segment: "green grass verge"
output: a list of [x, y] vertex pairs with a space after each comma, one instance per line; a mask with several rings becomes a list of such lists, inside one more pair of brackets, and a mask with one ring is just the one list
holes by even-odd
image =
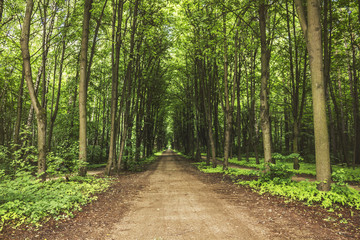
[[[316, 167], [314, 163], [309, 163], [301, 162], [300, 165], [300, 169], [298, 170], [293, 169], [293, 162], [289, 161], [277, 161], [277, 164], [281, 164], [286, 166], [289, 169], [287, 170], [292, 172], [295, 174], [305, 174], [309, 175], [316, 176]], [[332, 165], [333, 174], [334, 173], [338, 171], [343, 171], [344, 177], [343, 181], [354, 182], [360, 182], [360, 168], [356, 168], [354, 169], [351, 167], [347, 167], [339, 165]], [[229, 163], [244, 167], [249, 167], [259, 169], [263, 169], [264, 167], [263, 159], [260, 159], [260, 164], [256, 164], [256, 162], [255, 158], [251, 158], [247, 162], [244, 158], [240, 161], [237, 160], [237, 158], [231, 158], [233, 159], [229, 159]], [[218, 159], [221, 160], [223, 159]]]
[[16, 228], [22, 224], [33, 224], [37, 227], [42, 222], [52, 217], [56, 219], [67, 218], [73, 216], [72, 211], [81, 210], [81, 206], [93, 201], [97, 198], [94, 194], [104, 191], [110, 186], [111, 179], [107, 178], [96, 178], [89, 176], [85, 177], [73, 176], [67, 181], [60, 179], [42, 182], [29, 174], [25, 174], [20, 175], [14, 180], [6, 180], [0, 183], [0, 232], [6, 223]]
[[242, 185], [246, 185], [250, 187], [260, 194], [269, 193], [273, 195], [285, 197], [289, 199], [294, 200], [305, 202], [307, 205], [311, 205], [315, 203], [319, 204], [323, 207], [332, 210], [338, 205], [349, 206], [354, 208], [360, 211], [360, 193], [356, 190], [349, 187], [345, 185], [341, 186], [333, 184], [330, 191], [326, 192], [320, 191], [317, 188], [317, 182], [300, 181], [302, 182], [286, 181], [281, 182], [267, 181], [262, 181], [260, 178], [259, 180], [247, 181], [238, 181], [237, 184]]
[[196, 165], [199, 170], [205, 173], [220, 173], [233, 176], [259, 176], [260, 172], [259, 170], [247, 169], [243, 169], [233, 168], [229, 167], [228, 170], [224, 171], [222, 166], [219, 165], [215, 168], [206, 165], [206, 162], [197, 162], [199, 163], [194, 163], [192, 164]]
[[277, 177], [270, 179], [268, 174], [263, 174], [260, 170], [252, 169], [239, 169], [230, 167], [227, 171], [223, 171], [222, 166], [218, 166], [214, 168], [207, 166], [205, 162], [198, 163], [194, 163], [201, 172], [208, 173], [219, 173], [229, 175], [234, 177], [245, 176], [259, 176], [258, 180], [245, 181], [237, 179], [236, 184], [241, 185], [248, 186], [260, 194], [268, 193], [272, 195], [280, 196], [292, 200], [301, 201], [308, 205], [314, 204], [318, 204], [332, 212], [338, 205], [352, 207], [360, 211], [360, 192], [354, 189], [350, 188], [342, 182], [332, 185], [330, 192], [322, 192], [317, 189], [317, 183], [305, 181], [297, 182], [290, 180], [291, 174], [281, 174], [284, 169], [289, 170], [286, 166], [276, 165], [273, 166], [274, 172], [276, 176], [283, 176], [287, 175], [288, 177], [284, 179]]

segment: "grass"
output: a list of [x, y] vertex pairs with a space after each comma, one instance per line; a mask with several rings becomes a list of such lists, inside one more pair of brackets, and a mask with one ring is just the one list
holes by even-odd
[[68, 218], [73, 216], [72, 211], [81, 210], [81, 206], [86, 204], [96, 199], [95, 194], [104, 191], [110, 186], [111, 178], [97, 178], [89, 176], [85, 177], [73, 176], [67, 182], [63, 179], [41, 182], [29, 173], [22, 173], [13, 180], [5, 180], [0, 183], [0, 189], [3, 189], [0, 193], [0, 232], [7, 223], [15, 228], [23, 224], [31, 224], [38, 226], [43, 222], [52, 217], [56, 219]]
[[106, 167], [107, 164], [105, 163], [101, 163], [99, 164], [89, 164], [87, 165], [87, 169], [91, 170], [94, 169]]
[[206, 165], [206, 162], [200, 162], [198, 163], [194, 163], [192, 164], [196, 165], [199, 170], [205, 173], [220, 173], [229, 175], [234, 176], [259, 176], [260, 172], [259, 170], [247, 169], [243, 169], [233, 168], [229, 167], [228, 170], [224, 171], [222, 166], [219, 165], [215, 168]]
[[[258, 164], [258, 167], [254, 169], [241, 169], [228, 167], [230, 168], [225, 172], [221, 165], [214, 168], [207, 166], [205, 162], [198, 163], [193, 163], [201, 171], [205, 173], [218, 173], [226, 175], [230, 175], [233, 179], [237, 179], [236, 184], [250, 187], [254, 191], [260, 194], [268, 193], [272, 195], [284, 197], [290, 200], [294, 200], [303, 202], [307, 205], [318, 204], [332, 212], [337, 206], [348, 206], [360, 211], [360, 192], [348, 187], [347, 184], [342, 181], [332, 185], [330, 192], [322, 192], [317, 189], [317, 182], [302, 181], [300, 182], [291, 181], [291, 172], [287, 174], [289, 164], [281, 165], [282, 164], [273, 165], [274, 172], [271, 174], [263, 173], [260, 169], [262, 164]], [[245, 181], [238, 178], [240, 176], [258, 176], [258, 180]], [[345, 179], [345, 170], [342, 167], [342, 171], [336, 173], [342, 178]], [[246, 165], [238, 165], [247, 167], [254, 166], [251, 162]], [[314, 166], [314, 164], [306, 164], [309, 168]]]
[[[295, 174], [304, 174], [309, 175], [316, 176], [316, 168], [315, 163], [312, 163], [300, 162], [300, 169], [298, 170], [293, 169], [293, 162], [288, 160], [284, 160], [280, 161], [278, 159], [277, 164], [281, 164], [285, 165], [288, 169], [290, 171], [294, 173]], [[356, 168], [348, 167], [340, 165], [332, 165], [332, 172], [336, 172], [340, 170], [344, 170], [345, 177], [344, 181], [353, 182], [360, 182], [360, 168]], [[237, 160], [237, 158], [231, 158], [233, 159], [229, 159], [229, 163], [230, 163], [243, 167], [248, 167], [258, 169], [263, 169], [264, 167], [263, 159], [260, 159], [260, 164], [256, 164], [256, 162], [255, 158], [249, 158], [249, 162], [244, 159], [240, 161]], [[221, 157], [219, 160], [223, 161], [222, 160]]]

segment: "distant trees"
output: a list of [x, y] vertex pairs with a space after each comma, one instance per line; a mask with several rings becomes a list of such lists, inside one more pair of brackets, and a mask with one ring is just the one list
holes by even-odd
[[[300, 153], [309, 161], [316, 159], [318, 169], [319, 189], [329, 190], [330, 168], [330, 161], [352, 163], [346, 160], [348, 155], [352, 154], [354, 164], [357, 160], [357, 148], [349, 148], [350, 144], [343, 144], [350, 141], [352, 146], [357, 146], [357, 123], [359, 75], [357, 71], [358, 53], [354, 39], [358, 31], [357, 25], [359, 10], [355, 0], [345, 3], [326, 1], [322, 4], [317, 1], [312, 1], [305, 4], [300, 1], [267, 2], [269, 1], [234, 3], [230, 1], [201, 1], [187, 1], [182, 4], [182, 10], [185, 14], [177, 22], [177, 28], [179, 32], [178, 41], [182, 43], [184, 53], [176, 53], [185, 58], [179, 71], [174, 77], [188, 83], [188, 89], [178, 85], [184, 99], [190, 97], [195, 99], [191, 108], [185, 100], [175, 103], [178, 109], [183, 103], [185, 108], [195, 112], [195, 137], [193, 146], [201, 149], [214, 159], [211, 149], [215, 149], [215, 156], [224, 156], [224, 169], [226, 169], [228, 156], [232, 155], [235, 148], [239, 158], [243, 152], [248, 160], [251, 151], [258, 160], [258, 151], [263, 150], [266, 163], [272, 162], [271, 152]], [[186, 139], [180, 140], [189, 129], [186, 125], [175, 124], [174, 133], [175, 146], [192, 156], [186, 145]], [[174, 122], [180, 122], [187, 118], [186, 112], [176, 112]], [[228, 121], [236, 115], [236, 123], [229, 126]], [[294, 168], [298, 169], [301, 165], [295, 157]], [[305, 6], [308, 10], [298, 11], [300, 3]], [[217, 145], [225, 145], [224, 151], [219, 151]], [[336, 150], [337, 146], [342, 146], [342, 152]], [[228, 79], [237, 79], [230, 85]], [[341, 36], [340, 31], [349, 33]], [[308, 83], [310, 74], [312, 86]], [[325, 38], [321, 39], [321, 30]], [[325, 69], [321, 68], [324, 60]], [[235, 94], [228, 94], [235, 89]], [[309, 111], [312, 104], [314, 111]], [[306, 35], [304, 42], [302, 32]], [[310, 87], [313, 94], [309, 96]], [[329, 118], [332, 124], [326, 123]], [[338, 19], [344, 20], [342, 25]], [[350, 100], [345, 104], [345, 98]], [[259, 140], [260, 132], [263, 137]], [[178, 62], [172, 64], [179, 66]], [[233, 110], [230, 103], [234, 104]]]
[[[58, 1], [50, 0], [36, 2], [0, 1], [0, 112], [0, 145], [10, 153], [0, 164], [11, 170], [12, 160], [18, 157], [32, 165], [38, 164], [38, 172], [45, 177], [46, 165], [58, 164], [57, 156], [63, 160], [63, 164], [74, 166], [84, 176], [86, 163], [97, 163], [107, 161], [107, 174], [129, 168], [142, 158], [169, 144], [198, 160], [206, 152], [208, 164], [217, 165], [216, 157], [224, 157], [223, 169], [228, 168], [228, 159], [236, 155], [240, 159], [253, 157], [259, 162], [262, 157], [270, 164], [273, 152], [301, 154], [306, 161], [317, 161], [319, 166], [318, 180], [324, 181], [329, 178], [329, 163], [360, 164], [359, 89], [359, 6], [357, 1], [283, 1], [235, 1], [193, 0], [181, 1], [177, 4], [156, 0], [85, 1], [81, 0]], [[294, 158], [294, 169], [302, 166], [298, 158]], [[329, 188], [327, 183], [320, 188]]]
[[[112, 1], [112, 5], [104, 1], [82, 1], [72, 0], [63, 2], [48, 0], [39, 2], [27, 1], [27, 5], [18, 1], [7, 2], [1, 1], [0, 41], [3, 47], [0, 51], [0, 108], [2, 113], [0, 117], [0, 136], [1, 152], [11, 154], [6, 158], [1, 158], [0, 166], [9, 172], [14, 158], [19, 158], [31, 165], [37, 162], [39, 175], [45, 180], [46, 166], [55, 164], [78, 170], [80, 175], [86, 174], [86, 164], [103, 162], [112, 153], [108, 174], [113, 167], [120, 168], [127, 167], [144, 157], [151, 155], [154, 149], [162, 149], [167, 145], [166, 126], [167, 118], [165, 114], [167, 78], [164, 65], [168, 54], [169, 43], [168, 34], [169, 19], [165, 12], [168, 8], [161, 1]], [[33, 114], [35, 110], [37, 122], [34, 129]], [[116, 27], [112, 37], [112, 22]], [[37, 151], [30, 147], [38, 145]], [[111, 86], [111, 75], [115, 84]], [[122, 155], [121, 161], [116, 157]], [[111, 98], [111, 87], [114, 94]]]

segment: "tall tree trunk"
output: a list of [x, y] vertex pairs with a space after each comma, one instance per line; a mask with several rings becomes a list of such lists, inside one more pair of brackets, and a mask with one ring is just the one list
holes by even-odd
[[123, 94], [122, 99], [123, 97], [125, 102], [124, 125], [124, 130], [122, 134], [122, 137], [120, 145], [121, 145], [119, 153], [119, 156], [117, 165], [117, 169], [118, 173], [120, 173], [121, 167], [121, 163], [123, 156], [125, 144], [127, 138], [127, 134], [129, 126], [129, 121], [130, 121], [132, 117], [130, 112], [132, 89], [131, 90], [132, 82], [132, 74], [134, 58], [135, 41], [135, 37], [137, 28], [137, 21], [139, 1], [141, 0], [136, 0], [135, 2], [133, 19], [131, 33], [130, 45], [129, 62], [127, 68], [124, 85], [123, 88], [126, 89], [126, 94]]
[[225, 100], [225, 126], [224, 149], [224, 160], [223, 169], [226, 170], [228, 169], [228, 163], [229, 153], [231, 153], [232, 146], [231, 141], [232, 136], [231, 134], [232, 130], [233, 108], [234, 110], [235, 93], [237, 92], [238, 58], [238, 31], [236, 31], [235, 38], [235, 46], [234, 73], [232, 87], [232, 91], [229, 95], [228, 74], [228, 58], [227, 54], [228, 50], [227, 36], [226, 27], [226, 13], [224, 13], [223, 21], [224, 41], [224, 78], [225, 96], [224, 94]]
[[24, 68], [23, 68], [21, 81], [20, 84], [18, 96], [17, 103], [17, 114], [15, 128], [14, 139], [14, 143], [18, 145], [20, 144], [20, 135], [21, 121], [22, 113], [23, 97], [24, 83], [25, 77]]
[[[352, 92], [353, 105], [354, 131], [354, 140], [353, 153], [354, 151], [353, 160], [353, 164], [360, 164], [360, 121], [359, 100], [359, 96], [358, 92], [359, 84], [357, 73], [356, 48], [357, 47], [355, 41], [355, 33], [350, 31], [351, 41], [352, 63]], [[351, 25], [351, 19], [349, 15], [349, 25]], [[349, 26], [351, 30], [352, 28], [353, 27]]]
[[[61, 93], [62, 76], [63, 70], [63, 65], [65, 57], [65, 50], [66, 48], [65, 39], [66, 33], [62, 42], [62, 51], [59, 70], [59, 75], [58, 88], [56, 100], [55, 107], [54, 111], [51, 114], [50, 124], [49, 131], [48, 141], [48, 145], [49, 153], [51, 150], [51, 146], [53, 129], [57, 115], [58, 112], [60, 99]], [[54, 81], [55, 79], [55, 73], [54, 75]], [[54, 89], [55, 87], [55, 83], [53, 87]], [[55, 71], [56, 73], [56, 69], [55, 67]]]
[[310, 60], [310, 66], [312, 85], [313, 111], [314, 117], [315, 150], [316, 160], [316, 165], [317, 181], [319, 181], [318, 189], [322, 191], [329, 191], [330, 189], [331, 174], [330, 167], [330, 156], [329, 141], [327, 121], [326, 110], [325, 87], [323, 67], [322, 48], [321, 34], [320, 11], [320, 0], [307, 0], [307, 11], [308, 17], [306, 20], [304, 9], [301, 0], [295, 0], [296, 8], [299, 16], [301, 27], [305, 37]]
[[96, 44], [98, 40], [98, 34], [101, 24], [104, 13], [107, 3], [108, 0], [105, 0], [101, 13], [98, 20], [96, 21], [97, 23], [96, 25], [92, 43], [91, 51], [90, 52], [90, 57], [87, 66], [87, 80], [86, 82], [87, 88], [89, 83], [91, 75], [91, 69], [96, 48]]
[[46, 180], [46, 118], [45, 109], [41, 105], [36, 96], [35, 90], [33, 84], [30, 58], [29, 45], [30, 28], [31, 22], [31, 17], [34, 5], [33, 0], [27, 0], [26, 9], [22, 30], [20, 43], [23, 61], [23, 65], [24, 69], [25, 77], [27, 84], [31, 101], [35, 111], [37, 119], [38, 131], [38, 173], [41, 179], [44, 181]]
[[4, 0], [0, 0], [0, 23], [2, 22], [3, 8], [4, 10], [3, 6], [4, 4]]
[[265, 167], [266, 171], [270, 171], [269, 163], [273, 162], [272, 161], [271, 150], [271, 135], [270, 128], [269, 109], [267, 96], [268, 88], [269, 71], [270, 51], [268, 48], [268, 43], [266, 35], [267, 8], [264, 2], [259, 6], [259, 21], [260, 27], [261, 49], [261, 82], [260, 105], [260, 110], [261, 124], [263, 139], [264, 157]]
[[84, 9], [83, 25], [81, 46], [80, 59], [80, 69], [79, 92], [79, 166], [79, 176], [85, 176], [87, 172], [86, 161], [87, 163], [87, 111], [86, 107], [87, 97], [87, 60], [88, 44], [89, 34], [90, 16], [91, 16], [90, 12], [92, 5], [92, 0], [85, 0]]
[[[115, 49], [113, 45], [112, 58], [112, 80], [111, 103], [111, 123], [110, 138], [109, 155], [105, 173], [110, 176], [111, 168], [116, 158], [116, 138], [117, 140], [116, 134], [117, 120], [116, 122], [117, 115], [118, 89], [118, 79], [120, 60], [120, 50], [122, 37], [121, 36], [121, 29], [123, 9], [123, 1], [119, 1], [118, 6], [114, 7], [113, 17], [114, 15], [113, 24], [113, 37], [115, 44]], [[115, 34], [116, 17], [115, 19], [116, 14], [118, 17], [117, 22], [118, 23], [117, 28]], [[117, 14], [115, 9], [118, 10]]]
[[223, 12], [223, 23], [224, 45], [224, 90], [225, 106], [224, 110], [225, 120], [225, 124], [224, 145], [224, 155], [223, 170], [227, 170], [228, 168], [228, 161], [229, 155], [231, 127], [232, 117], [232, 115], [230, 111], [229, 96], [228, 75], [228, 46], [227, 39], [226, 18], [226, 12]]

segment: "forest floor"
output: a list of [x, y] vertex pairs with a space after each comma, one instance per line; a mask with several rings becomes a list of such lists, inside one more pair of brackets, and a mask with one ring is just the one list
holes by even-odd
[[[99, 195], [97, 200], [82, 209], [83, 211], [76, 213], [74, 218], [60, 221], [50, 220], [36, 231], [24, 228], [16, 230], [8, 228], [0, 235], [0, 239], [118, 239], [208, 239], [247, 239], [360, 239], [360, 212], [344, 209], [331, 213], [317, 206], [307, 206], [298, 202], [289, 202], [281, 198], [268, 195], [260, 195], [246, 187], [234, 185], [231, 181], [220, 174], [203, 174], [186, 160], [170, 151], [166, 151], [147, 171], [136, 173], [127, 173], [118, 177], [115, 183], [105, 192]], [[340, 223], [339, 219], [347, 218], [347, 223]]]
[[[307, 174], [297, 174], [293, 176], [292, 177], [291, 179], [298, 182], [303, 181], [315, 182], [316, 180], [316, 176], [311, 175]], [[252, 169], [256, 170], [256, 168], [252, 167], [239, 166], [239, 165], [231, 163], [229, 163], [229, 167], [233, 168], [242, 169]], [[356, 183], [348, 183], [348, 186], [358, 191], [360, 191], [360, 184], [355, 182]], [[201, 156], [202, 160], [206, 160], [206, 156]], [[220, 162], [222, 161], [218, 160], [219, 163], [222, 163]]]

